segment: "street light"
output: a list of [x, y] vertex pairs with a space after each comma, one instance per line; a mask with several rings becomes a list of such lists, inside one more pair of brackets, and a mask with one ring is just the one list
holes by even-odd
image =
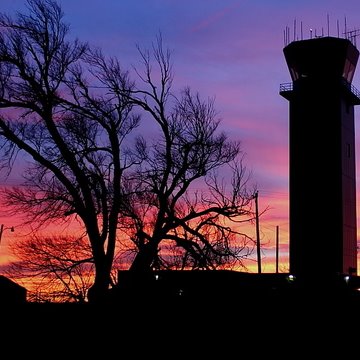
[[3, 231], [8, 229], [12, 232], [14, 232], [15, 231], [13, 226], [11, 227], [4, 227], [4, 224], [1, 224], [0, 231], [0, 244], [1, 242]]

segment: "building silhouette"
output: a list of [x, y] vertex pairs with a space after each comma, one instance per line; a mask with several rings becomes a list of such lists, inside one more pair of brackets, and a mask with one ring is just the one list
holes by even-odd
[[0, 305], [15, 305], [22, 304], [26, 303], [27, 299], [27, 289], [22, 286], [16, 283], [8, 278], [4, 276], [0, 275]]
[[331, 280], [340, 275], [357, 275], [356, 184], [354, 112], [354, 106], [360, 104], [360, 93], [351, 85], [359, 55], [358, 51], [351, 38], [339, 38], [327, 36], [291, 42], [283, 48], [283, 52], [291, 75], [292, 83], [280, 85], [280, 94], [289, 101], [289, 177], [290, 255], [290, 272], [308, 284], [321, 281]]

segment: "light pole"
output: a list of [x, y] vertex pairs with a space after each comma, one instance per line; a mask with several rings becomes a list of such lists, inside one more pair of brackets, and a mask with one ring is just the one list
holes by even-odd
[[258, 191], [256, 191], [254, 195], [255, 200], [256, 220], [256, 239], [257, 257], [258, 273], [261, 273], [261, 251], [260, 238], [259, 221], [258, 202]]
[[1, 224], [0, 229], [0, 243], [1, 243], [3, 231], [8, 229], [12, 232], [14, 232], [15, 231], [13, 226], [11, 227], [4, 227], [4, 224]]
[[279, 271], [279, 226], [276, 226], [276, 273], [280, 272]]

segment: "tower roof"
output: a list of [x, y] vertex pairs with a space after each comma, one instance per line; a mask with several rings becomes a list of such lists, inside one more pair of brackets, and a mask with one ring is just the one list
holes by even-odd
[[322, 78], [343, 78], [350, 84], [353, 78], [359, 55], [359, 51], [348, 39], [332, 37], [320, 37], [312, 39], [295, 41], [286, 46], [283, 50], [290, 72], [293, 82], [302, 77]]

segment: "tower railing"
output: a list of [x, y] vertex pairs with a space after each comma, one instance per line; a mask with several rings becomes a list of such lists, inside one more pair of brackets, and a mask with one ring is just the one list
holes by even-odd
[[347, 82], [344, 78], [343, 81], [343, 85], [354, 95], [360, 100], [360, 92], [355, 86], [354, 87], [351, 83]]
[[293, 83], [291, 82], [287, 83], [284, 83], [280, 84], [280, 93], [284, 92], [288, 92], [293, 90]]
[[[348, 82], [344, 79], [342, 79], [342, 83], [360, 102], [360, 92], [355, 86]], [[287, 82], [289, 83], [284, 83], [280, 84], [280, 88], [279, 90], [280, 94], [284, 93], [288, 93], [293, 91], [293, 82]]]

